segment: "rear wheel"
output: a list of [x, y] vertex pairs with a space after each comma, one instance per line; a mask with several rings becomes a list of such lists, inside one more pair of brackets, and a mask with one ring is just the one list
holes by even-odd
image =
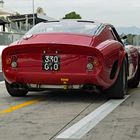
[[28, 91], [28, 87], [26, 85], [22, 84], [9, 84], [6, 80], [5, 82], [6, 88], [9, 94], [14, 97], [22, 97], [27, 95]]
[[120, 69], [120, 71], [118, 75], [117, 79], [113, 86], [108, 89], [105, 91], [107, 95], [108, 98], [119, 99], [124, 98], [125, 95], [127, 91], [127, 64], [126, 59], [124, 59], [122, 65]]

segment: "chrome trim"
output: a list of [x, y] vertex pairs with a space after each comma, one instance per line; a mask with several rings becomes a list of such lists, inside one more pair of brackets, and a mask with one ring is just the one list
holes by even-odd
[[101, 24], [95, 32], [96, 37], [97, 36], [104, 30], [106, 26], [103, 24]]
[[66, 86], [67, 86], [67, 89], [80, 89], [84, 86], [82, 85], [45, 85], [33, 84], [28, 84], [28, 87], [31, 88], [42, 88], [46, 89], [44, 88], [49, 89], [65, 89]]

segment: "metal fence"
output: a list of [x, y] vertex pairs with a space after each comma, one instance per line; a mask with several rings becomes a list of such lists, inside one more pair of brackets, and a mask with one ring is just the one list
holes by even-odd
[[12, 33], [4, 32], [0, 32], [0, 45], [9, 45], [11, 43], [16, 41], [20, 39], [24, 34], [18, 33]]

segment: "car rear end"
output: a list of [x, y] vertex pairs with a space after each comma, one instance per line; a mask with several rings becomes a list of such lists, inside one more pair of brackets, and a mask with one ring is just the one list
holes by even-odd
[[[102, 24], [91, 21], [73, 20], [66, 21], [56, 21], [44, 23], [40, 23], [32, 28], [17, 44], [12, 45], [4, 50], [2, 56], [2, 63], [4, 75], [8, 89], [12, 90], [12, 96], [15, 95], [13, 91], [13, 86], [16, 90], [19, 89], [24, 89], [28, 86], [28, 90], [35, 89], [53, 88], [74, 89], [78, 89], [87, 87], [91, 88], [104, 88], [110, 86], [110, 80], [107, 84], [108, 74], [109, 72], [104, 69], [104, 60], [101, 52], [93, 46], [94, 38], [101, 28]], [[26, 93], [26, 90], [23, 91]]]
[[[74, 88], [78, 89], [84, 86], [84, 85], [88, 85], [103, 86], [104, 82], [102, 83], [101, 77], [103, 70], [102, 68], [103, 60], [102, 54], [97, 49], [90, 46], [91, 41], [93, 37], [85, 37], [80, 36], [80, 39], [84, 41], [84, 42], [80, 41], [80, 43], [71, 43], [73, 44], [67, 43], [77, 36], [71, 35], [66, 36], [70, 36], [70, 40], [68, 38], [66, 42], [60, 43], [56, 42], [48, 41], [48, 43], [34, 43], [36, 44], [22, 42], [21, 44], [12, 46], [7, 48], [3, 51], [2, 57], [2, 61], [4, 76], [7, 82], [12, 83], [22, 83], [26, 84], [30, 88], [50, 88], [54, 86], [58, 88]], [[55, 35], [52, 37], [54, 38], [57, 36]], [[85, 42], [84, 39], [89, 41]], [[67, 35], [62, 35], [65, 36]]]

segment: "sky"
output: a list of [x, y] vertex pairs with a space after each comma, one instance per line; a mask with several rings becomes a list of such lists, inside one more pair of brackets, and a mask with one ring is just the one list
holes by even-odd
[[[58, 19], [62, 18], [66, 14], [72, 11], [74, 11], [81, 15], [82, 19], [94, 20], [112, 24], [117, 27], [120, 26], [135, 26], [140, 27], [140, 0], [34, 0], [35, 6], [35, 10], [38, 7], [42, 7], [47, 15], [54, 18]], [[19, 13], [23, 14], [28, 13], [32, 13], [32, 2], [33, 0], [4, 0], [4, 7], [10, 10], [19, 12]]]

